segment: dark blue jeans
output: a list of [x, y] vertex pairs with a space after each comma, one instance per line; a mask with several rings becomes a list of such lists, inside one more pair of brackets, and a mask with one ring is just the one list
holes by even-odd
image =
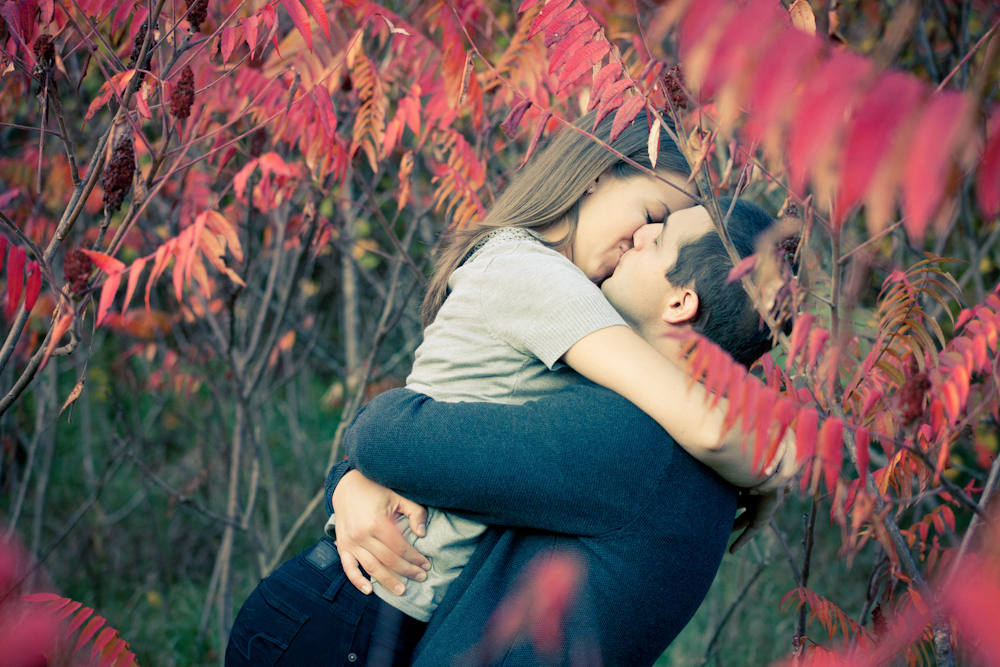
[[231, 631], [225, 661], [226, 667], [277, 667], [307, 665], [358, 667], [398, 667], [409, 665], [412, 652], [427, 626], [388, 605], [374, 595], [364, 596], [346, 579], [333, 541], [325, 536], [321, 541], [297, 555], [259, 583], [241, 608]]

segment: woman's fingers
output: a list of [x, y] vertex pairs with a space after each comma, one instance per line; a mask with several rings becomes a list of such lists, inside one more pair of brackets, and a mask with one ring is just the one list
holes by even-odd
[[425, 507], [404, 497], [399, 496], [398, 511], [402, 514], [408, 517], [410, 528], [417, 537], [424, 537], [426, 533], [426, 524], [428, 517], [428, 513]]
[[372, 580], [377, 581], [390, 591], [397, 595], [402, 595], [405, 591], [405, 585], [387, 568], [382, 563], [379, 559], [365, 549], [360, 547], [355, 547], [355, 554], [361, 567], [369, 574]]
[[426, 571], [430, 566], [429, 561], [407, 541], [392, 522], [384, 521], [360, 543], [367, 549], [384, 565], [393, 572], [408, 578], [422, 581], [426, 579]]
[[359, 591], [366, 595], [370, 594], [372, 589], [368, 579], [364, 576], [359, 567], [359, 563], [350, 552], [342, 548], [338, 545], [338, 552], [340, 556], [341, 564], [348, 579]]

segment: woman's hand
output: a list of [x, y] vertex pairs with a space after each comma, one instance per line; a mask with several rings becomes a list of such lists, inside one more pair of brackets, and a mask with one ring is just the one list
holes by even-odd
[[769, 523], [772, 516], [782, 501], [787, 489], [794, 481], [798, 473], [797, 450], [796, 440], [792, 431], [787, 430], [773, 458], [763, 472], [770, 476], [760, 484], [742, 492], [740, 498], [740, 506], [746, 509], [734, 522], [733, 531], [744, 530], [730, 548], [730, 553], [734, 553], [746, 544]]
[[359, 564], [375, 580], [399, 596], [406, 588], [393, 573], [422, 582], [426, 577], [425, 571], [430, 569], [430, 561], [409, 544], [396, 525], [396, 520], [404, 516], [408, 518], [412, 530], [418, 536], [424, 536], [427, 513], [425, 508], [366, 478], [358, 470], [352, 470], [343, 477], [335, 489], [332, 499], [334, 509], [337, 547], [345, 573], [353, 585], [364, 594], [371, 594], [371, 585], [359, 569]]

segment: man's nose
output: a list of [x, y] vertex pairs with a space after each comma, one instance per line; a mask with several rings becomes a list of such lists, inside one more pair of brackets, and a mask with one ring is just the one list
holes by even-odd
[[649, 230], [654, 225], [645, 224], [638, 228], [638, 229], [633, 236], [633, 247], [637, 250], [641, 250], [644, 248], [650, 237]]

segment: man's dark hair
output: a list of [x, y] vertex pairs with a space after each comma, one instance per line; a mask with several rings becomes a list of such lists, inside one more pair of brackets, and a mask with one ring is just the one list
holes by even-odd
[[[772, 347], [770, 331], [763, 325], [750, 297], [739, 280], [730, 283], [726, 280], [733, 265], [720, 236], [713, 230], [700, 237], [689, 241], [679, 248], [676, 263], [666, 274], [666, 278], [677, 287], [693, 286], [699, 298], [699, 309], [692, 323], [693, 330], [703, 335], [724, 349], [738, 362], [749, 368], [755, 361]], [[744, 258], [755, 253], [755, 239], [776, 222], [764, 209], [750, 202], [737, 199], [725, 227], [740, 257]], [[724, 214], [732, 204], [732, 198], [722, 196], [718, 201]]]

